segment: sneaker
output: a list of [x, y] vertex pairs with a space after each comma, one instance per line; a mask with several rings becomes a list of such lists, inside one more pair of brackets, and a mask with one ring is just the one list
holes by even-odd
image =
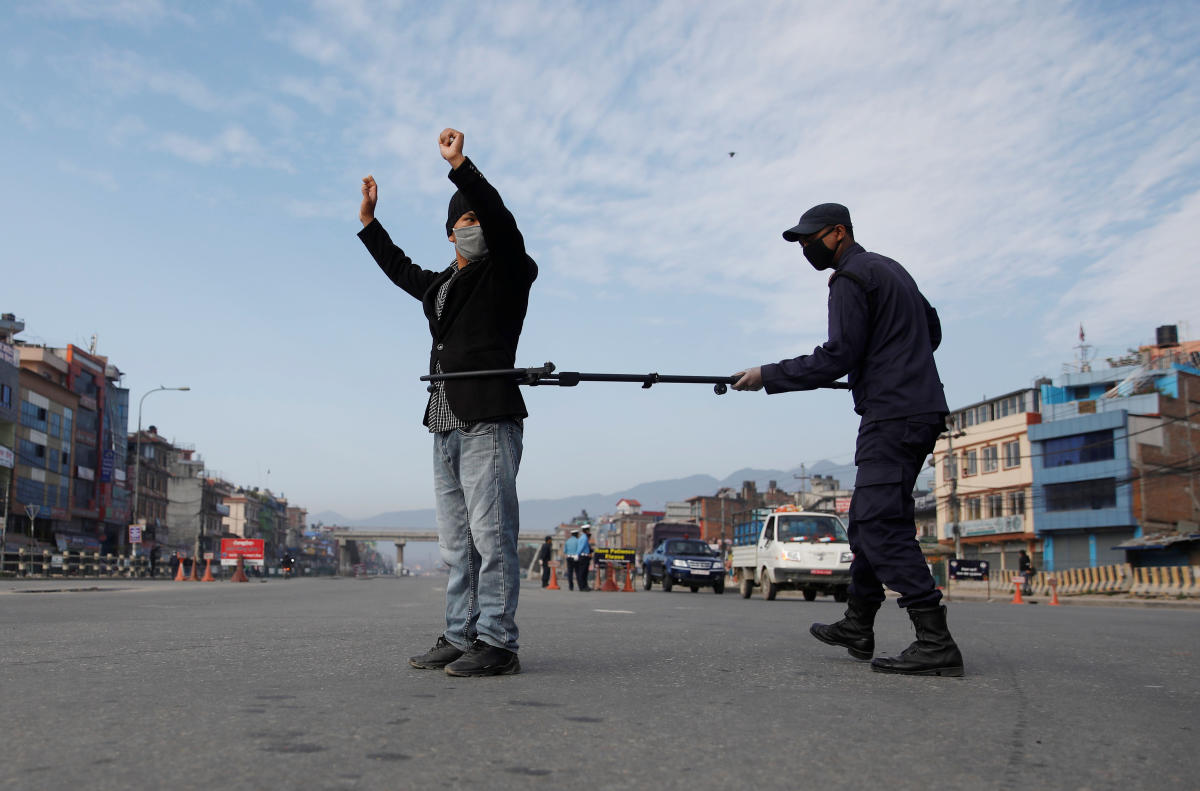
[[422, 669], [441, 669], [463, 656], [464, 652], [447, 641], [444, 635], [440, 635], [434, 647], [422, 655], [411, 657], [408, 662], [412, 667]]
[[476, 640], [470, 649], [459, 658], [445, 666], [445, 672], [452, 676], [467, 677], [518, 674], [521, 670], [517, 653], [509, 650], [492, 646], [480, 640]]

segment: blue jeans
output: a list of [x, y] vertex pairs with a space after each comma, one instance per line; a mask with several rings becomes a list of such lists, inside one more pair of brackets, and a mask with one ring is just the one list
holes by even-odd
[[468, 428], [434, 433], [434, 478], [440, 555], [450, 569], [446, 592], [446, 640], [464, 651], [478, 638], [489, 645], [514, 651], [518, 650], [518, 630], [515, 622], [520, 578], [518, 554], [519, 510], [515, 483], [522, 453], [523, 430], [514, 419], [480, 422]]

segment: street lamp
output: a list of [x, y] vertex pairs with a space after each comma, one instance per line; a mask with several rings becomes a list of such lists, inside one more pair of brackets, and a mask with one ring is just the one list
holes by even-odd
[[[160, 386], [144, 394], [139, 401], [137, 431], [135, 447], [135, 477], [133, 493], [132, 512], [133, 521], [136, 522], [138, 515], [139, 494], [140, 488], [140, 453], [142, 430], [142, 406], [145, 400], [150, 394], [161, 391], [190, 391], [190, 386], [172, 387]], [[122, 545], [126, 536], [122, 536]]]

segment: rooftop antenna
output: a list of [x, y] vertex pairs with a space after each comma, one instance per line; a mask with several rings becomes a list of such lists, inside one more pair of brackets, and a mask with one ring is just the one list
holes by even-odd
[[[1080, 322], [1079, 331], [1079, 343], [1074, 347], [1077, 352], [1077, 357], [1073, 367], [1080, 373], [1091, 372], [1091, 362], [1095, 356], [1094, 347], [1086, 343], [1086, 337], [1084, 327]], [[1064, 366], [1065, 370], [1069, 366]]]

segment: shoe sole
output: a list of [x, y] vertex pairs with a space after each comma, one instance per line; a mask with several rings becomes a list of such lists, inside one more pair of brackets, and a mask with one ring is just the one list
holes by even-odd
[[877, 666], [873, 664], [871, 669], [875, 672], [904, 675], [923, 676], [960, 677], [964, 676], [964, 670], [963, 666], [938, 668], [915, 671], [909, 671]]
[[506, 675], [515, 675], [521, 672], [520, 662], [515, 660], [511, 663], [503, 666], [469, 671], [457, 671], [446, 666], [445, 671], [447, 675], [457, 677], [480, 677]]
[[420, 663], [410, 659], [409, 662], [410, 666], [417, 669], [442, 669], [451, 662], [457, 660], [450, 660], [450, 662], [440, 663]]
[[854, 659], [862, 661], [867, 661], [873, 658], [873, 652], [867, 652], [860, 649], [856, 649], [834, 641], [827, 639], [819, 634], [810, 627], [810, 633], [813, 637], [826, 644], [831, 646], [845, 648]]

